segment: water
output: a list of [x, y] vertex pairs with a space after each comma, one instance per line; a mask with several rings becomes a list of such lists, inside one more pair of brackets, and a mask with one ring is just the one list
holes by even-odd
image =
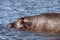
[[16, 28], [9, 29], [11, 28], [3, 28], [5, 27], [1, 28], [0, 35], [0, 40], [60, 40], [60, 34], [44, 34], [40, 33], [40, 34], [34, 32], [26, 31], [21, 31], [14, 29]]
[[10, 22], [14, 22], [17, 18], [25, 16], [28, 16], [37, 15], [41, 13], [52, 12], [60, 12], [60, 0], [0, 0], [0, 40], [60, 40], [60, 34], [45, 34], [39, 33], [39, 34], [34, 32], [28, 31], [20, 31], [14, 28], [11, 29], [7, 28], [7, 24]]

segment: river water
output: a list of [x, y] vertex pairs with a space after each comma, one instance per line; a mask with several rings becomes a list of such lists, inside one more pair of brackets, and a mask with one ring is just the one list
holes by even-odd
[[0, 40], [60, 40], [60, 34], [49, 34], [37, 33], [29, 31], [20, 31], [14, 28], [8, 28], [7, 25], [9, 22], [14, 22], [17, 18], [25, 16], [28, 16], [37, 15], [41, 13], [52, 12], [60, 12], [60, 0], [0, 0]]

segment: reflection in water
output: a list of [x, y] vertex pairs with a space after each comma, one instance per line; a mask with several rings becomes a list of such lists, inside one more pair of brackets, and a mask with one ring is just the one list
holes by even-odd
[[17, 30], [14, 28], [12, 28], [0, 27], [1, 28], [0, 33], [0, 39], [3, 40], [60, 40], [60, 34], [47, 34], [37, 33], [29, 31], [21, 31]]

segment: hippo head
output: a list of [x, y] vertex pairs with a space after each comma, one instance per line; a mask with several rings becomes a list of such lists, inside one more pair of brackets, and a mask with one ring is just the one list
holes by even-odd
[[28, 21], [25, 17], [20, 17], [22, 18], [18, 18], [15, 22], [11, 23], [8, 24], [9, 29], [10, 28], [14, 28], [15, 27], [17, 29], [25, 29], [30, 27], [27, 27], [31, 25], [30, 24]]
[[11, 23], [10, 23], [7, 25], [9, 29], [10, 28], [15, 28], [13, 27], [18, 28], [19, 28], [19, 29], [23, 27], [24, 23], [24, 18], [20, 17], [22, 18], [18, 18], [15, 22]]

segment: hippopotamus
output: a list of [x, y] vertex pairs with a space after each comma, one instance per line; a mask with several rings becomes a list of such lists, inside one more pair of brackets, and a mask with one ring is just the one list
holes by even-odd
[[42, 13], [38, 15], [30, 16], [26, 16], [19, 18], [14, 22], [13, 23], [9, 23], [8, 26], [10, 28], [14, 27], [18, 29], [22, 29], [25, 30], [25, 29], [34, 31], [38, 32], [42, 32], [55, 33], [59, 33], [60, 31], [60, 14], [59, 13], [55, 13], [53, 12], [51, 13]]

